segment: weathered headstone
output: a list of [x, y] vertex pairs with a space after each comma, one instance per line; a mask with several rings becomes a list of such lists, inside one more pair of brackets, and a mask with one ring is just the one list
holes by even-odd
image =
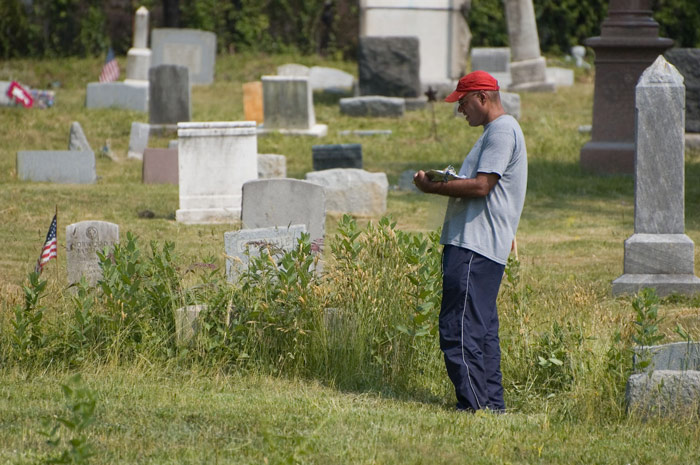
[[154, 148], [146, 148], [143, 153], [142, 180], [143, 184], [170, 184], [177, 185], [179, 181], [178, 160], [178, 149]]
[[134, 20], [133, 41], [133, 47], [128, 50], [127, 54], [126, 77], [125, 82], [138, 81], [148, 81], [148, 72], [151, 65], [151, 51], [148, 46], [149, 11], [142, 6], [137, 9]]
[[71, 123], [69, 138], [68, 151], [93, 151], [83, 131], [82, 127], [78, 121]]
[[375, 95], [395, 97], [416, 97], [421, 95], [419, 41], [417, 37], [360, 37], [358, 59], [359, 81], [360, 95]]
[[362, 169], [362, 144], [333, 144], [331, 145], [316, 145], [312, 146], [312, 166], [315, 171], [324, 170], [335, 168], [355, 168]]
[[149, 120], [150, 124], [174, 125], [180, 122], [190, 122], [191, 110], [191, 93], [187, 68], [179, 65], [157, 65], [148, 70], [149, 82]]
[[318, 136], [325, 136], [327, 132], [327, 125], [316, 124], [312, 92], [309, 84], [308, 77], [298, 76], [262, 76], [263, 89], [264, 123], [259, 129], [261, 133], [277, 131], [281, 133]]
[[590, 65], [584, 61], [586, 53], [586, 47], [579, 45], [571, 47], [571, 53], [574, 59], [576, 67], [588, 69], [590, 68]]
[[296, 179], [267, 179], [247, 182], [243, 186], [243, 204], [242, 219], [243, 227], [247, 229], [261, 228], [299, 224], [304, 224], [313, 244], [322, 245], [325, 232], [326, 202], [324, 188], [318, 184]]
[[532, 0], [504, 0], [512, 58], [510, 66], [511, 78], [511, 83], [507, 90], [514, 91], [538, 91], [551, 92], [555, 90], [555, 84], [547, 81], [546, 70], [546, 62], [540, 53], [538, 33]]
[[658, 38], [658, 24], [652, 19], [651, 0], [609, 0], [608, 16], [602, 23], [600, 36], [587, 39], [584, 43], [595, 51], [595, 78], [592, 133], [590, 141], [585, 144], [580, 153], [580, 164], [585, 170], [601, 174], [630, 174], [634, 173], [635, 143], [635, 87], [642, 73], [657, 57], [672, 45], [673, 40]]
[[164, 64], [173, 64], [188, 67], [190, 84], [195, 85], [207, 85], [213, 83], [216, 55], [216, 34], [207, 31], [192, 29], [156, 28], [151, 33], [152, 67]]
[[306, 225], [295, 225], [250, 229], [244, 229], [236, 231], [225, 232], [224, 237], [226, 260], [226, 276], [228, 281], [232, 281], [247, 268], [251, 257], [258, 257], [263, 250], [274, 258], [292, 250], [296, 247], [302, 234], [306, 232]]
[[385, 173], [372, 173], [359, 169], [332, 169], [328, 170], [311, 172], [306, 174], [306, 180], [324, 186], [326, 198], [326, 208], [328, 213], [339, 214], [347, 213], [360, 216], [376, 216], [383, 215], [386, 211], [386, 202], [388, 190], [388, 180]]
[[[455, 86], [450, 82], [464, 75], [471, 37], [463, 12], [470, 8], [471, 0], [363, 0], [360, 4], [360, 40], [366, 37], [399, 37], [412, 36], [418, 38], [420, 61], [418, 76], [424, 87], [431, 85], [435, 88], [438, 84], [446, 82], [453, 90]], [[391, 94], [362, 92], [363, 95], [375, 95], [408, 96]]]
[[[625, 241], [624, 274], [612, 283], [612, 294], [634, 293], [645, 287], [655, 288], [658, 295], [663, 296], [673, 293], [686, 294], [700, 293], [700, 279], [694, 275], [694, 242], [685, 234], [684, 211], [685, 184], [684, 145], [684, 102], [685, 94], [682, 77], [679, 72], [660, 55], [656, 60], [642, 75], [637, 86], [635, 104], [636, 108], [635, 209], [634, 234]], [[662, 177], [659, 167], [664, 167]]]
[[392, 117], [399, 117], [403, 116], [406, 110], [406, 102], [404, 98], [376, 96], [368, 96], [341, 98], [339, 102], [341, 114], [352, 116]]
[[490, 73], [505, 73], [510, 71], [510, 65], [511, 53], [509, 47], [473, 47], [471, 50], [471, 71], [481, 70]]
[[650, 372], [656, 370], [673, 370], [678, 371], [691, 370], [700, 371], [700, 343], [696, 342], [678, 342], [652, 346], [634, 347], [634, 360], [633, 367], [635, 371], [640, 371], [637, 369], [640, 360], [648, 359], [650, 362], [648, 366], [641, 371]]
[[289, 63], [277, 67], [277, 75], [282, 76], [309, 76], [310, 72], [310, 68], [304, 65], [293, 63]]
[[110, 251], [119, 240], [119, 225], [102, 221], [83, 221], [66, 226], [66, 261], [68, 281], [70, 284], [79, 282], [83, 276], [89, 285], [94, 286], [102, 277], [102, 271], [100, 267], [97, 252]]
[[254, 121], [259, 124], [264, 121], [263, 104], [263, 89], [261, 80], [242, 84], [243, 92], [244, 117], [246, 121]]
[[198, 334], [201, 326], [200, 317], [201, 312], [207, 309], [207, 305], [191, 305], [179, 308], [175, 310], [175, 326], [176, 332], [175, 336], [177, 344], [180, 346], [185, 346], [190, 344]]
[[352, 92], [355, 79], [352, 74], [336, 69], [327, 67], [313, 66], [309, 72], [309, 81], [312, 91], [322, 91], [334, 93], [348, 93]]
[[683, 75], [686, 92], [686, 124], [685, 128], [686, 132], [696, 133], [700, 133], [700, 48], [674, 48], [667, 51], [664, 55], [667, 60], [677, 68], [679, 72]]
[[258, 154], [258, 179], [286, 178], [286, 158], [284, 155], [272, 154]]
[[148, 145], [150, 134], [150, 125], [145, 123], [132, 122], [128, 150], [128, 158], [132, 158], [140, 160], [143, 158], [143, 153]]
[[19, 180], [42, 182], [89, 184], [96, 182], [96, 165], [94, 152], [90, 151], [21, 151], [17, 152], [17, 172]]
[[86, 93], [86, 108], [117, 108], [144, 112], [148, 112], [148, 99], [149, 91], [147, 81], [130, 81], [129, 83], [123, 82], [103, 82], [105, 83], [94, 82], [88, 83]]
[[629, 377], [626, 388], [626, 399], [628, 407], [628, 411], [644, 418], [652, 416], [669, 417], [685, 417], [696, 418], [700, 413], [700, 371], [657, 370], [650, 373], [644, 373], [634, 374]]
[[240, 219], [241, 209], [241, 187], [246, 181], [257, 179], [257, 139], [255, 123], [251, 122], [202, 122], [178, 123], [179, 195], [180, 207], [176, 212], [176, 221], [191, 224], [224, 223], [236, 222]]

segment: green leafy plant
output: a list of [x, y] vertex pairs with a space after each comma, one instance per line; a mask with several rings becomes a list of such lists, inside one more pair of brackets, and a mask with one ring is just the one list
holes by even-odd
[[44, 309], [39, 306], [39, 302], [44, 295], [47, 283], [45, 280], [41, 280], [39, 274], [35, 272], [31, 272], [28, 276], [29, 284], [23, 286], [24, 298], [24, 306], [15, 306], [14, 313], [15, 318], [12, 322], [13, 331], [12, 338], [12, 346], [16, 357], [18, 361], [26, 360], [32, 356], [34, 352], [42, 347], [45, 341], [42, 331], [41, 323], [43, 318]]
[[642, 371], [650, 365], [652, 360], [652, 355], [648, 347], [656, 344], [664, 339], [664, 335], [659, 332], [659, 325], [663, 319], [658, 314], [658, 306], [659, 300], [654, 288], [644, 288], [632, 299], [632, 305], [636, 315], [635, 326], [635, 332], [631, 338], [640, 348], [636, 350], [635, 367], [636, 370]]

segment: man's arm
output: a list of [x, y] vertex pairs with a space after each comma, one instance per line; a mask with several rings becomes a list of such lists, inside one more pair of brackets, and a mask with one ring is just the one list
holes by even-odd
[[486, 196], [497, 183], [500, 178], [499, 174], [491, 173], [477, 173], [476, 178], [453, 180], [446, 182], [434, 182], [429, 179], [423, 170], [419, 170], [414, 176], [414, 183], [422, 192], [448, 196], [453, 197], [464, 197], [473, 198]]

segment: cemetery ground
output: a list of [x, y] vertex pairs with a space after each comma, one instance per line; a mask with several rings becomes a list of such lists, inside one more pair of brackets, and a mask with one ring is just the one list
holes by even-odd
[[[519, 263], [511, 263], [499, 297], [505, 394], [509, 413], [466, 415], [453, 411], [453, 395], [434, 334], [435, 296], [439, 297], [439, 257], [432, 233], [441, 225], [446, 200], [392, 189], [387, 202], [391, 222], [329, 218], [326, 227], [326, 277], [317, 281], [300, 268], [289, 286], [290, 274], [231, 292], [223, 283], [223, 235], [232, 225], [182, 225], [173, 220], [178, 204], [178, 186], [141, 184], [141, 162], [126, 159], [131, 121], [147, 121], [147, 114], [118, 110], [85, 110], [85, 85], [100, 73], [99, 58], [2, 62], [0, 79], [15, 79], [37, 88], [58, 82], [54, 109], [0, 108], [0, 296], [0, 463], [34, 463], [66, 453], [79, 462], [89, 447], [95, 463], [699, 463], [699, 418], [644, 419], [625, 413], [624, 387], [632, 368], [630, 348], [643, 330], [664, 334], [664, 342], [700, 337], [700, 297], [672, 296], [659, 301], [659, 320], [634, 313], [631, 297], [612, 298], [611, 281], [622, 274], [623, 241], [633, 233], [633, 179], [628, 176], [595, 176], [580, 171], [579, 150], [590, 137], [576, 130], [592, 120], [593, 75], [577, 69], [576, 85], [553, 94], [522, 94], [522, 125], [528, 145], [529, 179], [526, 202], [518, 234]], [[237, 340], [221, 339], [222, 322], [208, 319], [209, 332], [188, 349], [178, 348], [156, 318], [120, 327], [140, 301], [130, 302], [124, 275], [119, 299], [66, 290], [65, 226], [87, 219], [118, 223], [125, 248], [129, 231], [136, 235], [144, 264], [151, 255], [149, 241], [158, 241], [155, 257], [165, 258], [164, 241], [174, 242], [174, 278], [182, 293], [165, 297], [185, 304], [196, 298], [225, 298], [249, 304], [265, 303], [246, 316], [262, 323], [265, 310], [287, 310], [257, 326], [242, 322]], [[457, 167], [481, 131], [454, 116], [451, 104], [436, 103], [437, 139], [433, 135], [431, 109], [407, 113], [402, 119], [341, 117], [336, 96], [315, 95], [316, 120], [330, 128], [324, 139], [270, 135], [258, 138], [258, 152], [286, 155], [288, 177], [302, 178], [311, 168], [312, 144], [362, 143], [365, 170], [386, 172], [392, 185], [406, 169]], [[218, 56], [215, 84], [192, 89], [192, 121], [242, 121], [242, 85], [288, 62], [336, 67], [355, 73], [355, 65], [309, 56]], [[15, 163], [17, 150], [66, 149], [71, 122], [80, 122], [97, 157], [98, 182], [92, 186], [18, 182]], [[43, 310], [24, 346], [17, 338], [16, 324], [25, 306], [24, 290], [55, 208], [58, 204], [59, 258], [48, 263], [41, 277], [47, 281], [43, 299], [26, 314]], [[700, 152], [686, 151], [686, 234], [698, 245], [700, 237]], [[359, 137], [338, 135], [339, 130], [392, 129], [391, 136]], [[330, 302], [340, 309], [340, 323], [323, 311]], [[174, 136], [151, 138], [150, 147], [165, 147]], [[47, 435], [56, 426], [56, 445], [47, 445]], [[270, 264], [256, 264], [263, 274], [274, 272]], [[80, 316], [94, 318], [89, 334]], [[116, 160], [99, 155], [106, 144]], [[146, 299], [147, 292], [131, 288], [134, 297]], [[408, 295], [418, 287], [432, 292]]]

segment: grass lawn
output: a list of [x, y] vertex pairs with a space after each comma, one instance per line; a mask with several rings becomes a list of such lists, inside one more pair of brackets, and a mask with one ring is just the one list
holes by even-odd
[[[223, 266], [223, 234], [239, 225], [182, 225], [173, 220], [178, 204], [177, 186], [141, 184], [141, 162], [126, 159], [131, 121], [147, 122], [147, 115], [123, 110], [84, 109], [85, 86], [100, 74], [101, 58], [0, 62], [0, 80], [14, 79], [38, 89], [59, 82], [53, 109], [0, 108], [0, 320], [0, 463], [36, 463], [55, 451], [41, 434], [66, 411], [60, 386], [77, 370], [97, 396], [96, 420], [85, 432], [96, 453], [92, 463], [598, 463], [633, 464], [700, 463], [698, 421], [642, 421], [624, 414], [624, 383], [609, 382], [608, 371], [628, 371], [629, 353], [623, 351], [620, 359], [609, 358], [617, 336], [626, 344], [635, 328], [629, 297], [612, 298], [611, 281], [623, 273], [623, 241], [633, 233], [634, 199], [632, 176], [596, 176], [580, 171], [579, 151], [590, 135], [578, 133], [578, 126], [592, 123], [593, 74], [576, 69], [576, 84], [552, 94], [522, 94], [522, 125], [528, 146], [529, 168], [528, 193], [518, 233], [521, 289], [527, 289], [527, 305], [515, 304], [516, 289], [503, 289], [499, 298], [505, 393], [511, 413], [466, 415], [452, 411], [453, 395], [437, 347], [417, 357], [405, 390], [386, 380], [355, 389], [323, 379], [223, 368], [176, 358], [164, 361], [143, 353], [125, 362], [67, 363], [46, 355], [39, 364], [24, 366], [12, 358], [13, 309], [24, 301], [21, 287], [34, 266], [55, 207], [59, 209], [59, 257], [44, 269], [50, 294], [44, 318], [49, 327], [58, 327], [75, 305], [66, 289], [65, 226], [85, 219], [117, 222], [123, 239], [129, 230], [145, 242], [172, 240], [186, 265], [204, 260]], [[481, 132], [453, 114], [452, 104], [435, 104], [439, 138], [433, 138], [431, 109], [408, 113], [403, 119], [351, 118], [340, 115], [337, 99], [316, 95], [316, 120], [330, 127], [324, 139], [271, 135], [258, 138], [258, 152], [286, 155], [288, 176], [302, 179], [311, 168], [311, 145], [362, 142], [365, 170], [386, 172], [392, 185], [404, 171], [458, 165]], [[354, 63], [323, 60], [317, 57], [227, 55], [218, 57], [215, 84], [192, 89], [193, 121], [243, 120], [241, 84], [275, 72], [276, 66], [289, 62], [337, 67], [356, 74]], [[70, 123], [79, 120], [97, 156], [98, 183], [90, 186], [19, 182], [16, 172], [17, 150], [67, 149]], [[400, 230], [425, 233], [440, 228], [446, 199], [392, 190], [386, 208]], [[661, 300], [659, 329], [668, 341], [681, 339], [674, 329], [680, 323], [695, 341], [700, 337], [700, 298], [674, 296]], [[686, 151], [686, 234], [697, 244], [700, 240], [700, 152]], [[559, 336], [567, 352], [567, 377], [539, 364], [533, 354], [548, 350]], [[337, 132], [349, 129], [392, 129], [392, 135], [375, 137], [341, 136]], [[327, 235], [337, 233], [339, 218], [327, 218]], [[169, 137], [151, 138], [151, 147], [166, 147]], [[119, 161], [98, 155], [107, 143]], [[138, 212], [147, 209], [156, 213], [153, 219], [140, 218]], [[360, 225], [376, 219], [358, 218]]]

